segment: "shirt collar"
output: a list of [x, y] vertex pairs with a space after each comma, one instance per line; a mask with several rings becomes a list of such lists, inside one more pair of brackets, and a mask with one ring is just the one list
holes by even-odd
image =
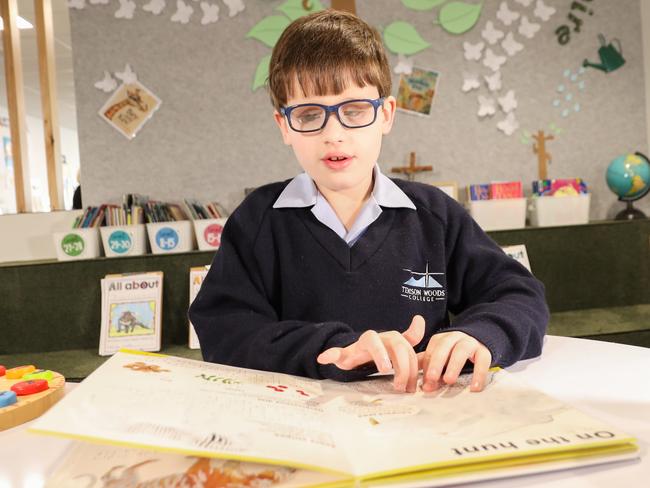
[[[316, 205], [319, 193], [318, 189], [312, 179], [308, 174], [303, 172], [291, 180], [275, 202], [272, 208], [286, 208], [307, 207]], [[377, 164], [376, 164], [373, 170], [374, 176], [374, 185], [371, 198], [373, 198], [380, 207], [400, 208], [409, 208], [415, 210], [416, 208], [411, 199], [389, 178], [384, 175]]]

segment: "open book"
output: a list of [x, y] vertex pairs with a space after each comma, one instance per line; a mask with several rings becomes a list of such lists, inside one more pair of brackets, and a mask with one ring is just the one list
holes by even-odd
[[304, 476], [313, 470], [312, 484], [341, 487], [355, 481], [370, 485], [422, 480], [423, 486], [548, 470], [636, 457], [636, 439], [522, 383], [503, 370], [493, 371], [483, 393], [469, 393], [468, 378], [462, 376], [458, 384], [430, 393], [394, 393], [390, 377], [380, 377], [362, 382], [344, 384], [226, 366], [142, 352], [119, 351], [48, 412], [32, 424], [30, 431], [112, 444], [246, 463], [263, 463], [292, 468], [291, 476]]

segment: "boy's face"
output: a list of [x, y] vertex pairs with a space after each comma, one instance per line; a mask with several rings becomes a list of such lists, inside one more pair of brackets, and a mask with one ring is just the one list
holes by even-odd
[[[377, 118], [373, 124], [366, 127], [350, 129], [342, 126], [334, 113], [331, 114], [324, 128], [317, 132], [303, 133], [294, 131], [289, 125], [285, 117], [276, 111], [275, 119], [281, 131], [284, 143], [291, 146], [301, 167], [315, 182], [321, 192], [326, 195], [332, 192], [342, 193], [355, 197], [364, 197], [372, 185], [372, 171], [380, 153], [382, 136], [390, 132], [394, 118], [396, 103], [394, 97], [388, 96], [377, 112]], [[307, 103], [316, 103], [326, 105], [334, 105], [348, 100], [361, 99], [378, 99], [380, 94], [375, 86], [360, 87], [352, 83], [339, 95], [313, 96], [307, 97], [303, 93], [290, 95], [286, 105], [290, 106]], [[345, 159], [338, 161], [332, 161], [341, 157]]]

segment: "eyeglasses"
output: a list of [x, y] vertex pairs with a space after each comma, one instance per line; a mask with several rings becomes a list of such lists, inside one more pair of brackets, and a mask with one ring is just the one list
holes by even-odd
[[331, 114], [335, 113], [341, 125], [347, 128], [362, 128], [373, 124], [376, 120], [378, 108], [382, 106], [384, 101], [384, 97], [376, 99], [360, 99], [350, 100], [331, 106], [319, 104], [302, 104], [281, 108], [280, 113], [287, 118], [289, 125], [294, 131], [302, 133], [319, 131], [324, 128]]

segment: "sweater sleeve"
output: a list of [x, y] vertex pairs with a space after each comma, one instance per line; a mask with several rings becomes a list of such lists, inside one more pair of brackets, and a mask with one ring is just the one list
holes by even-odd
[[506, 367], [521, 359], [531, 358], [540, 355], [549, 316], [543, 284], [518, 262], [505, 254], [499, 246], [487, 236], [463, 208], [451, 208], [456, 215], [448, 219], [447, 246], [447, 281], [449, 296], [449, 310], [454, 315], [451, 325], [445, 331], [458, 330], [474, 337], [488, 348], [492, 355], [492, 364]]
[[[312, 322], [297, 320], [282, 320], [265, 291], [263, 282], [261, 258], [256, 255], [256, 235], [262, 224], [259, 217], [245, 225], [246, 219], [237, 210], [229, 219], [224, 229], [220, 247], [197, 296], [189, 310], [189, 315], [198, 336], [204, 361], [254, 369], [280, 372], [320, 379], [327, 378], [342, 381], [353, 381], [364, 378], [377, 369], [363, 368], [345, 372], [333, 365], [319, 365], [315, 359], [321, 352], [331, 347], [344, 347], [358, 340], [360, 334], [343, 322]], [[266, 275], [273, 274], [271, 265], [267, 262], [263, 269]], [[273, 249], [267, 249], [263, 254], [268, 259], [273, 259]]]

